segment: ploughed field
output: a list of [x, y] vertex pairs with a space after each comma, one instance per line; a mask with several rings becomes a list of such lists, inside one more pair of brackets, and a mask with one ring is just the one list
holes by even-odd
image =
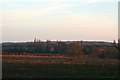
[[114, 59], [101, 59], [87, 56], [83, 55], [79, 56], [61, 55], [55, 54], [49, 55], [51, 54], [3, 54], [2, 57], [2, 74], [3, 78], [117, 78], [119, 74], [118, 73], [118, 60]]

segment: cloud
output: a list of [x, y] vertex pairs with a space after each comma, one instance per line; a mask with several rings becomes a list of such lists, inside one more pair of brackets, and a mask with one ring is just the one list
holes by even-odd
[[[18, 20], [19, 21], [25, 19], [31, 19], [35, 17], [43, 17], [48, 15], [53, 14], [57, 12], [64, 12], [62, 13], [67, 12], [67, 8], [71, 8], [73, 7], [87, 4], [99, 2], [113, 2], [118, 0], [113, 0], [115, 1], [111, 0], [23, 0], [25, 1], [21, 0], [1, 0], [5, 3], [9, 3], [18, 2], [29, 2], [27, 3], [31, 2], [49, 2], [43, 6], [42, 7], [41, 3], [38, 3], [41, 5], [37, 6], [39, 5], [36, 6], [38, 8], [36, 9], [37, 8], [33, 9], [35, 8], [31, 9], [23, 9], [23, 7], [18, 9], [19, 8], [14, 7], [17, 9], [5, 10], [4, 10], [2, 14], [4, 15], [2, 15], [3, 17], [3, 22], [8, 22], [16, 20], [14, 21]], [[32, 6], [34, 7], [35, 5], [29, 5], [29, 6], [33, 7]], [[23, 6], [22, 4], [19, 6]]]
[[100, 2], [118, 2], [120, 0], [0, 0], [0, 2], [8, 4], [6, 3], [22, 3], [20, 2], [25, 3], [36, 3], [34, 2], [39, 3], [44, 3], [42, 2], [46, 3], [44, 2], [51, 3], [62, 3], [60, 2], [65, 3], [72, 3], [70, 2], [79, 3], [86, 2], [87, 3]]
[[88, 0], [90, 1], [86, 1], [86, 3], [93, 3], [106, 2], [118, 2], [120, 0]]
[[3, 16], [2, 14], [4, 22], [6, 19], [7, 21], [12, 20], [25, 19], [29, 19], [30, 18], [40, 16], [38, 17], [43, 16], [41, 17], [48, 15], [52, 13], [55, 13], [57, 11], [62, 11], [60, 10], [64, 11], [64, 10], [73, 6], [76, 6], [76, 4], [72, 4], [62, 3], [59, 3], [55, 4], [49, 4], [45, 6], [44, 6], [41, 8], [38, 7], [38, 9], [32, 10], [34, 9], [30, 10], [23, 10], [25, 9], [20, 10], [22, 9], [14, 10], [3, 11]]

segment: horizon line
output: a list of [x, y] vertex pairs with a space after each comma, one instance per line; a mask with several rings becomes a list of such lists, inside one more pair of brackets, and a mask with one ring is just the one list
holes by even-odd
[[[51, 39], [43, 40], [37, 39], [37, 42], [39, 42], [39, 40], [45, 42], [48, 40], [51, 41], [81, 41], [85, 42], [83, 41], [94, 42], [112, 42], [113, 43], [115, 41], [117, 44], [118, 42], [118, 40], [112, 40], [114, 41], [101, 40], [49, 40]], [[28, 40], [24, 41], [4, 41], [0, 42], [1, 43], [13, 43], [26, 42], [34, 42], [34, 40]]]

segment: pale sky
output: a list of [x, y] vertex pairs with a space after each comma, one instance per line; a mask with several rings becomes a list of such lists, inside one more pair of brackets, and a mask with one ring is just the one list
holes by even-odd
[[3, 0], [1, 1], [2, 5], [2, 9], [1, 7], [2, 13], [2, 35], [3, 41], [29, 41], [34, 39], [35, 37], [41, 40], [47, 40], [45, 39], [56, 40], [97, 40], [110, 41], [117, 40], [118, 38], [118, 1], [120, 0]]

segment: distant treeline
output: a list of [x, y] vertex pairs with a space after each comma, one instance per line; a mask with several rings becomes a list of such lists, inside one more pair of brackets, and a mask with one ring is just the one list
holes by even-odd
[[[52, 53], [50, 54], [54, 53], [59, 54], [66, 53], [70, 53], [75, 52], [76, 53], [80, 53], [84, 51], [88, 51], [89, 54], [90, 50], [89, 49], [87, 49], [91, 47], [87, 47], [83, 49], [83, 45], [82, 45], [79, 43], [72, 43], [58, 42], [54, 42], [48, 41], [46, 42], [34, 42], [20, 43], [3, 43], [2, 46], [2, 52], [7, 52], [22, 53]], [[84, 50], [85, 49], [87, 50]]]
[[40, 53], [44, 54], [42, 53], [47, 54], [63, 54], [78, 55], [84, 54], [85, 55], [96, 55], [98, 56], [99, 54], [99, 57], [105, 57], [105, 55], [113, 56], [117, 57], [118, 55], [118, 44], [114, 43], [110, 43], [113, 45], [105, 45], [98, 43], [94, 44], [92, 43], [90, 44], [89, 42], [89, 45], [85, 45], [85, 43], [81, 41], [68, 42], [56, 41], [57, 42], [53, 41], [55, 42], [50, 41], [42, 42], [38, 41], [40, 42], [34, 42], [18, 43], [2, 43], [2, 52], [5, 53], [39, 53], [40, 55]]

